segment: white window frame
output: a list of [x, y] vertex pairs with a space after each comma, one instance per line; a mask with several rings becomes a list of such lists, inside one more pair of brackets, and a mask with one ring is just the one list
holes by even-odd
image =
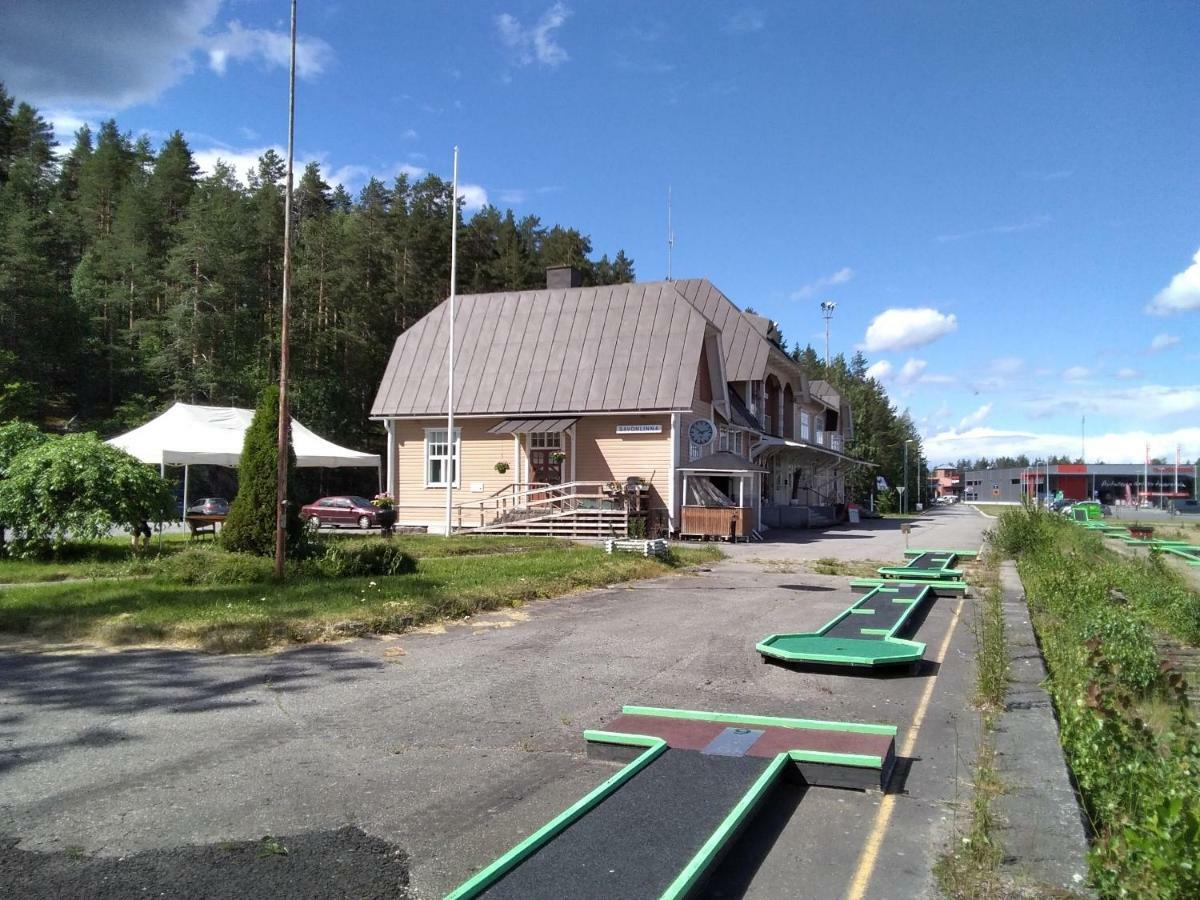
[[801, 410], [800, 417], [800, 439], [805, 442], [810, 442], [811, 438], [811, 416], [809, 412], [805, 410]]
[[453, 485], [456, 489], [460, 486], [461, 476], [461, 466], [456, 464], [462, 459], [461, 436], [461, 428], [455, 427], [454, 444], [451, 450], [453, 455], [441, 454], [431, 457], [430, 448], [432, 443], [446, 444], [446, 440], [434, 441], [430, 437], [435, 434], [445, 435], [447, 430], [444, 426], [439, 428], [425, 428], [424, 455], [424, 470], [425, 488], [445, 488], [447, 484], [446, 480], [436, 481], [430, 481], [431, 463], [435, 459], [443, 461], [443, 472], [448, 464], [453, 468], [455, 477]]
[[718, 446], [720, 451], [729, 451], [731, 446], [730, 439], [730, 429], [725, 426], [719, 426], [719, 442]]
[[741, 430], [737, 430], [733, 432], [732, 448], [732, 452], [739, 456], [744, 456], [743, 450], [744, 432]]
[[559, 432], [531, 432], [529, 435], [530, 441], [529, 445], [530, 449], [541, 449], [562, 450], [562, 434]]

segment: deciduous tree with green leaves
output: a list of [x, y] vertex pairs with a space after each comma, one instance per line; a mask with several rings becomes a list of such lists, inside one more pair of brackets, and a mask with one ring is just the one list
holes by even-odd
[[[170, 485], [153, 469], [123, 451], [103, 442], [91, 432], [35, 441], [13, 457], [0, 484], [0, 520], [9, 524], [13, 537], [8, 552], [23, 556], [41, 556], [56, 552], [69, 542], [94, 541], [109, 535], [114, 527], [133, 528], [143, 522], [162, 522], [172, 514], [173, 500]], [[27, 430], [14, 429], [8, 436], [18, 442], [32, 439]]]

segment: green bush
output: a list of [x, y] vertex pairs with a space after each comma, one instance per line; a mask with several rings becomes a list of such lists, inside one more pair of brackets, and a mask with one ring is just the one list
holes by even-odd
[[182, 552], [164, 557], [155, 564], [156, 575], [163, 580], [190, 585], [232, 585], [258, 583], [269, 581], [273, 578], [273, 566], [269, 559], [249, 554], [229, 552], [214, 548], [190, 548]]
[[170, 485], [153, 469], [119, 449], [102, 442], [95, 434], [71, 434], [39, 443], [18, 453], [9, 465], [5, 478], [0, 481], [0, 519], [14, 531], [10, 551], [19, 556], [38, 556], [62, 549], [68, 540], [81, 543], [107, 537], [114, 527], [132, 528], [140, 522], [162, 522], [174, 513]]
[[[272, 385], [264, 391], [251, 424], [246, 433], [238, 471], [239, 488], [221, 532], [221, 543], [227, 550], [273, 557], [275, 550], [277, 482], [277, 441], [279, 394], [278, 388]], [[303, 540], [304, 532], [295, 498], [295, 454], [289, 439], [287, 472], [286, 541], [289, 554], [298, 549]]]
[[1123, 686], [1136, 693], [1145, 693], [1159, 682], [1159, 657], [1152, 638], [1146, 626], [1127, 612], [1106, 606], [1094, 606], [1088, 610], [1079, 629], [1080, 634], [1086, 641], [1097, 640], [1112, 666], [1115, 679]]
[[385, 576], [410, 574], [416, 570], [416, 562], [411, 556], [403, 551], [400, 544], [395, 541], [380, 538], [357, 541], [330, 541], [325, 547], [323, 553], [315, 554], [306, 567], [325, 577], [374, 576]]

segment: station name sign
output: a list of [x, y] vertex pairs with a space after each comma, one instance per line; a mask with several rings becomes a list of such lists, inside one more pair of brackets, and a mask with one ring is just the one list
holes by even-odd
[[662, 424], [620, 424], [616, 426], [616, 434], [662, 434]]

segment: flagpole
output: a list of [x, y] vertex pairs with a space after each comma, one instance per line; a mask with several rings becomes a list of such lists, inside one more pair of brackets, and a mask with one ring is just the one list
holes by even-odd
[[278, 412], [275, 557], [274, 571], [276, 579], [282, 579], [284, 575], [286, 548], [288, 450], [290, 433], [290, 414], [288, 400], [289, 340], [289, 308], [291, 281], [291, 241], [293, 178], [297, 1], [292, 0], [291, 5], [288, 133], [284, 211], [284, 235], [280, 343], [279, 404]]
[[457, 243], [457, 214], [458, 146], [453, 151], [452, 189], [452, 219], [449, 312], [448, 391], [447, 441], [449, 460], [446, 476], [447, 481], [446, 500], [446, 537], [452, 535], [452, 511], [454, 482], [458, 475], [458, 450], [454, 435], [454, 372], [456, 279]]

